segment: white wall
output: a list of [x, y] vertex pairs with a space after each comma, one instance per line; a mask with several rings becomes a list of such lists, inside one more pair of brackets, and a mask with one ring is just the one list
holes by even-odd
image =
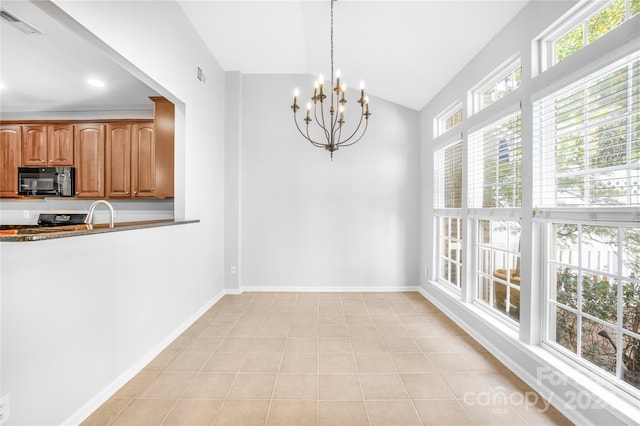
[[[175, 214], [177, 219], [201, 219], [196, 224], [29, 243], [1, 243], [2, 372], [1, 395], [10, 395], [10, 418], [7, 424], [35, 424], [46, 425], [79, 422], [120, 386], [176, 333], [223, 293], [224, 147], [224, 73], [174, 1], [141, 2], [61, 1], [56, 3], [97, 36], [96, 46], [103, 49], [154, 89], [176, 103], [176, 185]], [[208, 83], [205, 89], [195, 78], [196, 65], [207, 73]], [[43, 2], [41, 7], [51, 10], [51, 3]]]
[[[529, 158], [533, 155], [532, 120], [532, 100], [567, 83], [567, 75], [589, 72], [607, 63], [614, 51], [621, 49], [637, 49], [640, 30], [640, 15], [616, 30], [537, 77], [532, 79], [532, 40], [570, 9], [578, 1], [532, 1], [458, 74], [420, 113], [421, 161], [421, 261], [423, 270], [428, 267], [430, 274], [421, 276], [421, 289], [425, 295], [491, 351], [497, 357], [577, 424], [635, 424], [640, 413], [636, 399], [625, 393], [612, 391], [610, 386], [602, 386], [593, 374], [586, 374], [572, 364], [550, 354], [540, 346], [541, 310], [540, 271], [534, 269], [533, 259], [540, 257], [543, 249], [534, 245], [536, 228], [531, 218], [534, 176], [530, 163], [523, 162], [523, 179], [522, 234], [522, 266], [521, 313], [519, 330], [513, 330], [471, 303], [472, 294], [457, 295], [432, 280], [434, 256], [433, 207], [433, 149], [435, 145], [455, 140], [461, 133], [465, 136], [522, 102], [523, 158]], [[523, 78], [521, 88], [470, 117], [464, 116], [463, 123], [439, 138], [433, 139], [433, 118], [447, 107], [457, 101], [462, 101], [464, 114], [468, 109], [468, 91], [503, 63], [519, 53], [522, 59]], [[561, 375], [551, 380], [539, 376], [540, 371], [557, 371]], [[582, 399], [579, 407], [571, 407], [571, 397]], [[467, 266], [466, 275], [468, 284], [472, 281], [473, 271]], [[471, 229], [471, 221], [463, 223], [465, 228]], [[463, 208], [463, 220], [467, 219], [468, 212]]]
[[[296, 131], [290, 107], [295, 86], [301, 90], [300, 100], [311, 97], [314, 77], [298, 75], [243, 75], [241, 87], [242, 110], [241, 123], [242, 144], [240, 160], [242, 170], [240, 186], [241, 200], [240, 224], [241, 288], [248, 289], [316, 290], [321, 289], [395, 289], [418, 284], [418, 160], [418, 115], [415, 111], [372, 97], [369, 103], [372, 114], [367, 135], [355, 145], [339, 149], [331, 162], [329, 152], [312, 146]], [[346, 120], [351, 118], [349, 112], [356, 113], [358, 93], [349, 90]]]

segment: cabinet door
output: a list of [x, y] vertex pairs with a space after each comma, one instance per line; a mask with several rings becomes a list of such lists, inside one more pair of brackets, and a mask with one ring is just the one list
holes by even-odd
[[152, 123], [146, 124], [134, 124], [133, 129], [132, 158], [132, 168], [131, 166], [133, 197], [155, 197], [156, 173], [156, 153], [154, 127]]
[[46, 125], [22, 125], [22, 164], [25, 166], [46, 166], [47, 162], [47, 130]]
[[18, 169], [21, 159], [21, 127], [17, 126], [0, 126], [0, 197], [18, 197]]
[[74, 166], [74, 136], [73, 125], [67, 124], [49, 124], [47, 128], [48, 143], [47, 144], [47, 154], [48, 164], [51, 166]]
[[106, 193], [107, 197], [131, 197], [131, 124], [110, 124], [106, 126], [106, 161], [105, 165], [106, 177]]
[[155, 158], [156, 162], [155, 166], [156, 168], [155, 197], [174, 197], [174, 148], [175, 108], [174, 104], [162, 97], [151, 97], [154, 104], [155, 147], [156, 153]]
[[75, 148], [76, 170], [76, 196], [79, 198], [103, 198], [105, 194], [104, 175], [104, 164], [105, 134], [104, 125], [94, 124], [79, 124], [75, 126]]

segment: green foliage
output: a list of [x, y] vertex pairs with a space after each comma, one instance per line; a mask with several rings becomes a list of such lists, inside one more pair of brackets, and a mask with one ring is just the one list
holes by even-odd
[[555, 61], [560, 62], [584, 47], [587, 44], [591, 43], [621, 24], [630, 17], [640, 13], [640, 0], [629, 0], [629, 7], [630, 13], [629, 17], [625, 16], [626, 0], [612, 0], [604, 7], [592, 15], [584, 22], [575, 27], [559, 39], [554, 43], [555, 53]]
[[582, 24], [581, 24], [569, 32], [557, 41], [555, 43], [555, 59], [557, 63], [565, 59], [584, 47], [584, 29]]
[[[582, 291], [579, 298], [578, 277], [576, 270], [569, 268], [558, 268], [556, 276], [556, 299], [558, 303], [575, 309], [580, 298], [583, 312], [606, 322], [609, 326], [582, 316], [580, 329], [581, 345], [581, 357], [610, 373], [615, 374], [617, 350], [615, 346], [617, 315], [617, 283], [611, 282], [609, 277], [590, 274], [582, 274]], [[622, 285], [623, 323], [625, 329], [640, 334], [640, 284], [629, 281]], [[578, 318], [576, 314], [560, 307], [556, 311], [556, 342], [576, 354], [578, 346]], [[623, 379], [640, 390], [640, 341], [625, 334], [623, 338]], [[610, 336], [613, 343], [604, 336]]]
[[614, 0], [610, 5], [602, 9], [588, 20], [588, 44], [596, 40], [600, 37], [619, 25], [625, 20], [625, 0]]

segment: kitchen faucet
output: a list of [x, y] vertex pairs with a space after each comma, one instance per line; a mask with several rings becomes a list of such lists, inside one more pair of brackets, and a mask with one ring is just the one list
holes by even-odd
[[110, 228], [114, 228], [114, 210], [111, 204], [104, 200], [97, 200], [92, 203], [89, 209], [89, 212], [85, 220], [85, 224], [91, 225], [93, 224], [94, 210], [99, 204], [103, 204], [107, 206], [110, 212]]

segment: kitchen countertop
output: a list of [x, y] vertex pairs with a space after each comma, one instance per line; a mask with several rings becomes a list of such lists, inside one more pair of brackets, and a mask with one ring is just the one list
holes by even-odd
[[81, 236], [102, 233], [125, 231], [157, 227], [170, 226], [194, 223], [198, 223], [200, 220], [152, 220], [148, 221], [125, 222], [117, 223], [112, 229], [107, 223], [90, 225], [85, 224], [48, 227], [42, 227], [35, 225], [0, 225], [0, 242], [21, 242], [36, 241]]

